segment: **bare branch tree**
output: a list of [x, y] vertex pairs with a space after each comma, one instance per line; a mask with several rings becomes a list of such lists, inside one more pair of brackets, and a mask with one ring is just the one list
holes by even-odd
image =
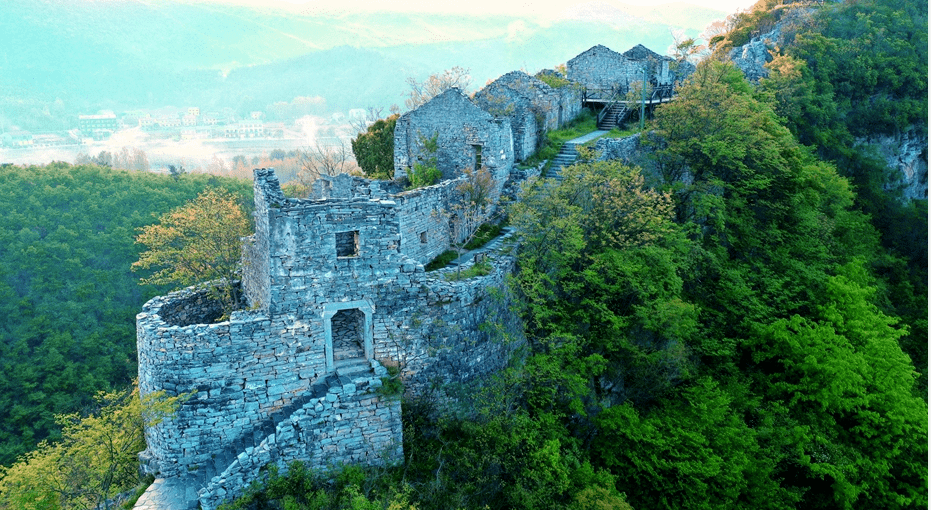
[[455, 87], [465, 91], [471, 83], [471, 77], [468, 69], [456, 66], [451, 69], [446, 70], [441, 74], [433, 74], [427, 80], [422, 83], [412, 77], [408, 77], [406, 81], [411, 88], [409, 92], [409, 97], [404, 101], [407, 108], [412, 110], [427, 102], [434, 97], [451, 88]]
[[298, 179], [302, 187], [308, 190], [316, 180], [323, 176], [333, 176], [343, 173], [348, 173], [357, 168], [356, 162], [350, 146], [343, 139], [338, 139], [338, 142], [330, 144], [322, 144], [318, 139], [312, 147], [301, 151], [300, 156], [301, 168], [298, 173]]
[[382, 118], [384, 107], [375, 107], [371, 106], [366, 109], [366, 114], [364, 118], [351, 118], [349, 122], [351, 127], [357, 134], [366, 132], [367, 128], [376, 121]]

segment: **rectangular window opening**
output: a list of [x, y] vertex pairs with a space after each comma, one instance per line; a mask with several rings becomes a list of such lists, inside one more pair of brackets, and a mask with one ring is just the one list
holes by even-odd
[[425, 231], [420, 233], [420, 241], [422, 244], [426, 244], [427, 242], [427, 232]]
[[357, 257], [359, 254], [359, 231], [350, 231], [346, 232], [340, 232], [336, 233], [336, 247], [337, 257]]
[[482, 149], [483, 149], [482, 145], [473, 145], [475, 153], [475, 162], [474, 169], [479, 170], [482, 166]]

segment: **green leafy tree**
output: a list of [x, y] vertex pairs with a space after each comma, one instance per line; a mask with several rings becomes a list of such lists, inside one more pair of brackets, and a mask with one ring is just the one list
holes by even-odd
[[840, 268], [839, 274], [828, 280], [823, 302], [810, 317], [793, 316], [762, 327], [761, 334], [747, 341], [757, 370], [756, 383], [769, 400], [780, 403], [795, 423], [792, 449], [788, 459], [795, 478], [804, 477], [811, 490], [806, 506], [813, 508], [851, 507], [866, 504], [872, 507], [893, 508], [923, 507], [927, 505], [927, 404], [911, 392], [917, 375], [910, 360], [901, 350], [898, 340], [906, 332], [897, 326], [896, 320], [885, 315], [870, 303], [874, 289], [867, 285], [869, 278], [859, 263], [852, 263]]
[[194, 200], [161, 216], [158, 223], [141, 228], [135, 242], [148, 248], [132, 266], [134, 270], [156, 268], [153, 274], [140, 280], [140, 284], [171, 284], [179, 287], [210, 282], [209, 288], [215, 297], [220, 300], [227, 315], [239, 305], [240, 299], [239, 292], [235, 282], [239, 274], [242, 238], [250, 233], [251, 225], [236, 197], [226, 190], [210, 188], [204, 191]]
[[384, 119], [379, 119], [367, 128], [366, 132], [360, 134], [350, 142], [357, 163], [367, 177], [375, 179], [393, 179], [394, 167], [394, 133], [397, 120], [400, 116], [396, 114]]
[[[524, 298], [528, 339], [537, 355], [557, 357], [545, 365], [573, 366], [572, 358], [604, 363], [602, 370], [585, 372], [595, 399], [607, 402], [628, 400], [651, 401], [688, 372], [688, 350], [683, 341], [695, 332], [696, 309], [681, 298], [683, 280], [677, 275], [686, 265], [687, 244], [673, 220], [673, 203], [670, 195], [648, 188], [640, 171], [616, 162], [596, 162], [571, 166], [563, 170], [564, 179], [558, 184], [543, 180], [528, 183], [510, 211], [510, 219], [523, 239], [516, 285]], [[566, 397], [564, 381], [550, 387]]]
[[145, 449], [144, 428], [155, 425], [175, 412], [183, 397], [165, 397], [164, 392], [152, 393], [141, 399], [135, 387], [131, 390], [100, 393], [96, 400], [97, 410], [85, 418], [74, 414], [58, 416], [63, 428], [61, 441], [52, 442], [43, 441], [38, 447], [21, 458], [11, 468], [0, 468], [0, 508], [13, 510], [25, 508], [46, 509], [75, 509], [110, 508], [110, 501], [118, 494], [136, 486], [140, 481], [138, 467], [138, 453]]

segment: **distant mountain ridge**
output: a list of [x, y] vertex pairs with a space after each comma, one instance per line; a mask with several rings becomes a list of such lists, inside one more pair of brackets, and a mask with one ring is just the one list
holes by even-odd
[[405, 76], [423, 77], [456, 65], [471, 68], [476, 88], [508, 71], [523, 68], [530, 72], [561, 63], [597, 43], [623, 51], [639, 42], [662, 54], [671, 42], [670, 27], [696, 33], [722, 13], [700, 8], [683, 8], [682, 15], [661, 18], [659, 12], [637, 8], [627, 11], [606, 4], [592, 3], [567, 9], [561, 21], [543, 21], [530, 12], [525, 16], [456, 15], [431, 13], [346, 12], [340, 13], [290, 10], [192, 0], [171, 0], [155, 3], [138, 0], [5, 0], [0, 7], [0, 132], [16, 124], [27, 129], [67, 129], [74, 116], [103, 109], [151, 108], [170, 104], [261, 109], [274, 102], [315, 95], [324, 96], [331, 111], [401, 103]]

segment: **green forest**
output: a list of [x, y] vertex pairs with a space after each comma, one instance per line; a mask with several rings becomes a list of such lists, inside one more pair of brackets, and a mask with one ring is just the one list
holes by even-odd
[[131, 273], [130, 264], [138, 259], [142, 248], [134, 243], [138, 228], [155, 222], [157, 216], [194, 198], [206, 186], [224, 187], [242, 197], [243, 203], [251, 205], [251, 182], [200, 175], [171, 176], [126, 171], [96, 166], [72, 166], [62, 162], [40, 167], [0, 167], [0, 308], [0, 408], [0, 465], [8, 465], [43, 439], [58, 437], [57, 415], [78, 412], [92, 405], [95, 393], [129, 386], [137, 375], [135, 317], [146, 300], [169, 289], [163, 287], [139, 285], [139, 274]]
[[[788, 509], [921, 508], [928, 507], [927, 200], [906, 200], [892, 187], [892, 171], [856, 137], [927, 129], [927, 3], [877, 0], [811, 5], [812, 19], [793, 27], [787, 43], [775, 50], [769, 76], [752, 85], [720, 55], [779, 24], [785, 11], [774, 0], [764, 0], [738, 17], [671, 103], [658, 107], [643, 139], [649, 155], [633, 166], [591, 159], [565, 169], [560, 183], [530, 182], [507, 213], [523, 240], [513, 284], [525, 322], [526, 349], [458, 413], [445, 412], [429, 394], [403, 400], [405, 461], [398, 465], [371, 467], [346, 466], [330, 473], [310, 472], [295, 464], [284, 477], [275, 471], [228, 508], [321, 509], [569, 508], [576, 509], [784, 508]], [[2, 322], [0, 408], [10, 410], [0, 424], [0, 464], [9, 465], [40, 440], [60, 435], [58, 415], [94, 409], [94, 392], [124, 388], [135, 374], [133, 317], [145, 299], [166, 289], [141, 287], [129, 268], [142, 250], [132, 242], [138, 228], [211, 186], [225, 187], [249, 203], [249, 183], [186, 175], [176, 178], [57, 163], [43, 167], [3, 167], [0, 300]], [[0, 508], [20, 508], [29, 498], [6, 485], [0, 471]], [[8, 481], [22, 475], [22, 462], [6, 473]]]

